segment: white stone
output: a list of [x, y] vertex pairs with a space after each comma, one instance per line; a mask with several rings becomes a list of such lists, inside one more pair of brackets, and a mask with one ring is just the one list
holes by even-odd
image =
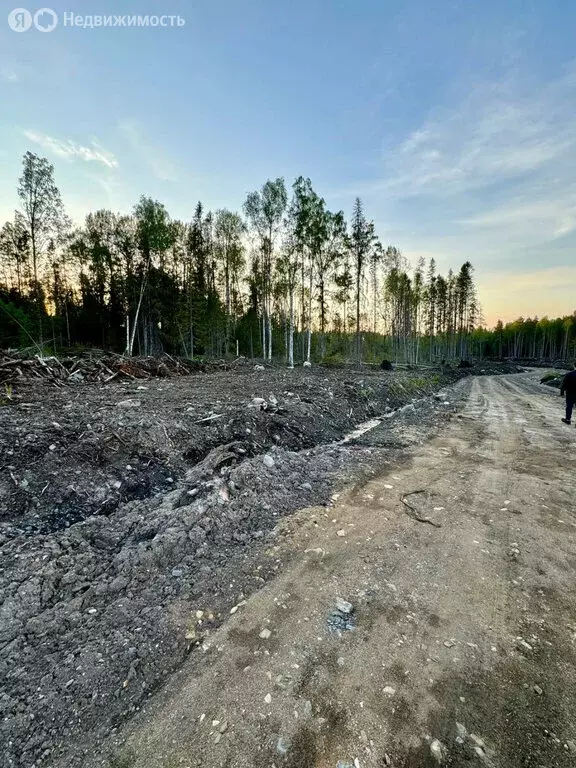
[[444, 748], [442, 744], [439, 740], [436, 739], [431, 742], [430, 747], [430, 751], [435, 760], [440, 764], [442, 764], [444, 759]]
[[459, 738], [460, 737], [465, 740], [468, 734], [466, 727], [462, 724], [458, 722], [456, 722], [456, 727]]
[[336, 609], [340, 612], [345, 614], [349, 614], [353, 612], [353, 605], [349, 602], [341, 598], [336, 598]]

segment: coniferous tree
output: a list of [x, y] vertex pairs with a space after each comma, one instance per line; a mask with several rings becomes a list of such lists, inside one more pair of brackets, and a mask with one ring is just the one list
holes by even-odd
[[261, 321], [262, 353], [271, 360], [273, 348], [285, 353], [287, 364], [294, 365], [294, 337], [299, 327], [302, 359], [323, 359], [327, 354], [362, 359], [362, 333], [370, 331], [372, 355], [391, 351], [396, 362], [417, 363], [425, 356], [430, 362], [487, 355], [549, 362], [576, 354], [576, 319], [572, 315], [558, 319], [527, 317], [486, 330], [470, 263], [438, 275], [435, 264], [410, 266], [396, 247], [382, 248], [357, 199], [348, 229], [342, 213], [332, 213], [306, 177], [297, 178], [288, 215], [285, 219], [286, 193], [282, 179], [268, 182], [245, 202], [250, 228], [246, 231], [239, 213], [223, 210], [213, 214], [198, 203], [190, 222], [172, 220], [163, 205], [145, 196], [128, 216], [102, 210], [87, 214], [84, 225], [70, 234], [50, 163], [28, 152], [18, 188], [22, 204], [14, 219], [0, 227], [0, 342], [35, 341], [50, 327], [55, 344], [84, 343], [134, 353], [231, 354], [234, 338], [243, 354], [258, 352], [258, 317]]
[[362, 355], [361, 334], [361, 297], [362, 285], [366, 266], [369, 261], [372, 250], [375, 246], [376, 239], [373, 222], [368, 222], [365, 217], [360, 199], [356, 197], [351, 224], [350, 247], [353, 262], [355, 285], [356, 325], [356, 355], [357, 363], [361, 362]]

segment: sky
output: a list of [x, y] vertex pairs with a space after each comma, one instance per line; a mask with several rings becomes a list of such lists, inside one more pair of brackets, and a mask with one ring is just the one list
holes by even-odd
[[[80, 224], [88, 211], [104, 207], [128, 213], [143, 193], [163, 202], [174, 218], [190, 219], [198, 199], [208, 208], [240, 209], [247, 193], [270, 178], [308, 176], [330, 208], [350, 214], [355, 196], [360, 196], [384, 243], [398, 246], [411, 261], [434, 258], [443, 273], [467, 260], [473, 263], [486, 322], [571, 314], [576, 308], [576, 8], [574, 0], [289, 0], [214, 0], [145, 2], [121, 0], [47, 1], [60, 19], [54, 31], [13, 31], [7, 21], [15, 3], [0, 0], [0, 222], [11, 219], [18, 204], [16, 189], [23, 155], [28, 149], [48, 158], [55, 165], [55, 176], [69, 214]], [[169, 14], [186, 20], [183, 26], [82, 28], [63, 25], [64, 13], [107, 16]]]

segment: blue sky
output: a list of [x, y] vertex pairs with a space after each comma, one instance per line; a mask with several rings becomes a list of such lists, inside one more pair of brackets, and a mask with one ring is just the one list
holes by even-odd
[[360, 195], [384, 242], [398, 246], [410, 259], [435, 257], [442, 270], [468, 259], [475, 265], [486, 318], [490, 323], [523, 315], [556, 316], [576, 309], [576, 5], [568, 0], [497, 1], [443, 0], [290, 0], [217, 0], [145, 2], [47, 2], [59, 14], [178, 14], [187, 20], [184, 27], [87, 29], [57, 27], [51, 33], [10, 31], [6, 19], [15, 4], [1, 1], [0, 33], [0, 222], [12, 217], [22, 154], [29, 149], [50, 158], [69, 213], [79, 222], [88, 210], [103, 207], [128, 211], [143, 193], [163, 201], [174, 217], [190, 218], [198, 198], [209, 208], [240, 208], [247, 192], [280, 174], [290, 182], [300, 174], [307, 176], [332, 208], [350, 212], [354, 196]]

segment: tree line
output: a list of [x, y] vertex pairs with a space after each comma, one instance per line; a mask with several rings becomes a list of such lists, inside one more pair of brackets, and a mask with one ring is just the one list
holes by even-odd
[[[357, 198], [348, 221], [342, 211], [331, 212], [308, 178], [299, 177], [289, 189], [283, 178], [266, 181], [261, 188], [248, 194], [240, 212], [222, 209], [211, 212], [198, 201], [190, 221], [174, 220], [161, 202], [143, 196], [128, 215], [101, 209], [87, 215], [82, 226], [74, 227], [66, 214], [49, 160], [27, 151], [18, 185], [19, 209], [0, 231], [0, 346], [70, 347], [91, 345], [132, 355], [170, 353], [189, 357], [242, 355], [285, 361], [287, 365], [313, 360], [390, 360], [414, 363], [511, 352], [509, 333], [502, 327], [491, 333], [484, 330], [470, 261], [445, 276], [438, 274], [434, 260], [410, 266], [398, 247], [383, 244]], [[574, 348], [573, 322], [562, 347], [555, 330], [547, 329], [545, 344], [532, 343], [539, 355]], [[526, 351], [528, 333], [515, 337], [515, 351]]]
[[576, 361], [576, 312], [570, 315], [553, 319], [543, 318], [520, 318], [504, 325], [500, 320], [494, 329], [488, 336], [485, 342], [487, 353], [495, 357], [504, 358], [513, 358], [519, 360], [551, 362], [558, 361]]

